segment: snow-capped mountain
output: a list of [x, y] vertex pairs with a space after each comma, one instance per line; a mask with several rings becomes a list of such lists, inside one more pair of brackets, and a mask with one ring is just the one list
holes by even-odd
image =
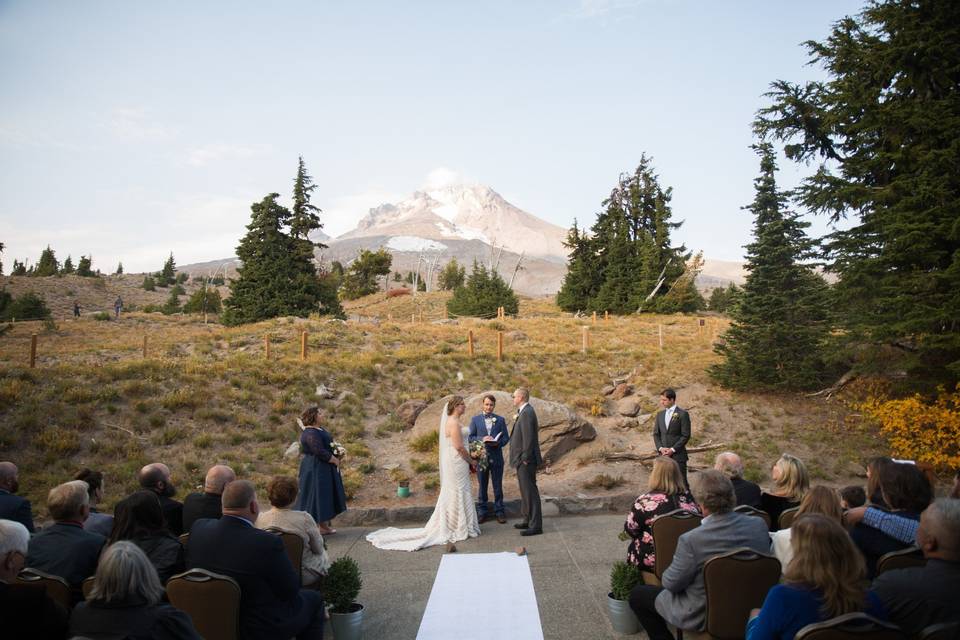
[[567, 232], [564, 228], [544, 221], [512, 205], [488, 186], [458, 184], [427, 191], [417, 191], [408, 199], [395, 203], [387, 203], [371, 209], [354, 230], [338, 237], [337, 241], [375, 236], [391, 237], [391, 248], [399, 251], [442, 250], [444, 240], [475, 240], [519, 254], [555, 261], [566, 262], [567, 250], [563, 245]]

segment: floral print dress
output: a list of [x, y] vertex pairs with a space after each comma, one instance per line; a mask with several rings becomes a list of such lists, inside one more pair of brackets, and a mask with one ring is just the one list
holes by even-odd
[[643, 494], [638, 497], [631, 512], [627, 517], [624, 527], [625, 532], [633, 539], [628, 549], [627, 562], [642, 569], [652, 571], [654, 567], [655, 551], [652, 533], [652, 522], [655, 517], [680, 509], [699, 514], [700, 510], [689, 491], [684, 491], [678, 494], [670, 495], [658, 492]]

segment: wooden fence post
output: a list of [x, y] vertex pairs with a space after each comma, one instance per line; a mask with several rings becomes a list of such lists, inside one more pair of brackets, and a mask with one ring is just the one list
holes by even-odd
[[268, 334], [264, 336], [265, 359], [270, 360], [270, 338]]
[[472, 330], [468, 330], [468, 354], [470, 357], [474, 357], [474, 343], [473, 334]]
[[581, 352], [586, 354], [589, 344], [589, 327], [583, 325], [582, 330], [582, 341]]
[[498, 361], [502, 361], [503, 357], [503, 332], [498, 330], [497, 357]]
[[142, 350], [143, 358], [145, 359], [147, 358], [148, 344], [148, 339], [146, 334], [145, 333], [143, 337]]
[[607, 322], [609, 321], [609, 311], [607, 310], [605, 310], [604, 317], [604, 321]]
[[596, 325], [597, 319], [597, 315], [596, 311], [593, 311], [592, 316], [592, 324], [595, 325]]
[[662, 324], [658, 324], [659, 340], [659, 348], [662, 353], [664, 341], [663, 340], [663, 329]]
[[30, 359], [30, 369], [35, 367], [37, 348], [37, 342], [38, 338], [37, 334], [31, 334]]
[[307, 355], [307, 345], [308, 331], [301, 331], [301, 360], [305, 362]]

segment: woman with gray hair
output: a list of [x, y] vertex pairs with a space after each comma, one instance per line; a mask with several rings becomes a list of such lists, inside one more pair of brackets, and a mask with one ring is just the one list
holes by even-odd
[[109, 546], [101, 556], [91, 592], [86, 601], [77, 605], [70, 619], [70, 634], [94, 640], [118, 637], [131, 637], [156, 640], [201, 640], [187, 614], [161, 601], [164, 592], [156, 570], [140, 548], [130, 541], [119, 541]]

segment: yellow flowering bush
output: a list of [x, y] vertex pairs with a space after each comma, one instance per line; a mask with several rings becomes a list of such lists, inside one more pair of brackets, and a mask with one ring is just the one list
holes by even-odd
[[947, 471], [960, 467], [960, 384], [950, 393], [941, 387], [934, 402], [927, 401], [919, 395], [898, 399], [889, 399], [882, 396], [869, 398], [858, 407], [865, 415], [878, 423], [882, 434], [888, 439], [894, 457], [911, 459], [932, 465], [936, 470]]

